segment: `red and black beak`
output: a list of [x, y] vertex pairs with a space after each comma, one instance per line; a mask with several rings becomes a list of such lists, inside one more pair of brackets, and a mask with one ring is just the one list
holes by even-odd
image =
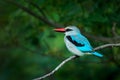
[[65, 32], [65, 28], [58, 28], [54, 29], [54, 31], [59, 32]]

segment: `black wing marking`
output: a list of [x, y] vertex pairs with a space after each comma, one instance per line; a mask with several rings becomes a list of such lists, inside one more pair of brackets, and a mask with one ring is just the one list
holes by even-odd
[[76, 46], [78, 47], [82, 47], [86, 45], [84, 44], [79, 43], [74, 40], [72, 40], [71, 36], [66, 36], [67, 39]]

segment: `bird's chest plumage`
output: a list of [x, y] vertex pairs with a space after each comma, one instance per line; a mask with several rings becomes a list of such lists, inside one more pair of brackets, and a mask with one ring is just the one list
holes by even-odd
[[70, 52], [71, 52], [76, 55], [81, 56], [84, 54], [85, 53], [83, 53], [79, 50], [77, 48], [71, 41], [67, 39], [67, 36], [64, 37], [64, 41], [66, 45], [66, 46]]

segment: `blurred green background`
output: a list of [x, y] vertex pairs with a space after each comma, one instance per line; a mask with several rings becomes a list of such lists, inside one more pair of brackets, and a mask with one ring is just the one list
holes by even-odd
[[[59, 27], [73, 25], [78, 26], [83, 33], [83, 34], [87, 36], [93, 47], [96, 47], [108, 43], [115, 43], [120, 42], [120, 0], [0, 0], [0, 80], [31, 80], [35, 78], [43, 75], [51, 71], [60, 63], [65, 59], [73, 55], [66, 48], [63, 40], [64, 34], [54, 32], [53, 30], [55, 27]], [[104, 55], [104, 58], [100, 58], [93, 56], [84, 56], [71, 61], [63, 66], [53, 75], [45, 79], [46, 80], [102, 80], [120, 80], [120, 47], [115, 47], [111, 48], [106, 48], [98, 51]]]

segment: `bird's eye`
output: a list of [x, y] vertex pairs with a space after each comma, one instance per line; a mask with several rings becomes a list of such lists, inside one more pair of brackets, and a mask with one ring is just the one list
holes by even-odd
[[66, 29], [67, 33], [69, 31], [72, 31], [72, 29]]

